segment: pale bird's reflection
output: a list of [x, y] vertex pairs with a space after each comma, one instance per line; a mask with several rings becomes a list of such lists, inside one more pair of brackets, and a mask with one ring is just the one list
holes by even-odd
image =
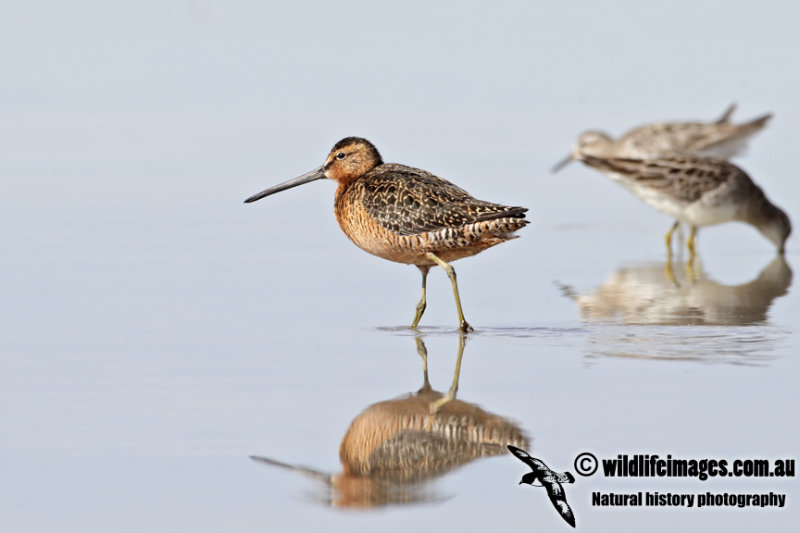
[[[787, 293], [793, 277], [792, 271], [783, 255], [777, 255], [752, 281], [737, 285], [725, 285], [712, 280], [701, 268], [690, 273], [680, 268], [665, 268], [665, 263], [657, 262], [622, 267], [610, 275], [602, 285], [585, 294], [576, 294], [574, 290], [567, 288], [567, 293], [578, 304], [582, 317], [588, 321], [614, 321], [628, 324], [677, 325], [739, 325], [764, 322], [773, 300]], [[668, 272], [674, 272], [674, 280], [669, 277]]]
[[421, 337], [416, 337], [417, 350], [423, 361], [424, 382], [419, 391], [394, 399], [372, 404], [354, 419], [342, 440], [339, 453], [343, 471], [338, 474], [329, 474], [307, 467], [292, 465], [264, 457], [251, 457], [255, 460], [305, 474], [323, 482], [327, 489], [326, 503], [339, 507], [368, 508], [394, 504], [420, 503], [443, 500], [430, 488], [431, 481], [478, 458], [505, 454], [508, 443], [525, 449], [529, 444], [523, 430], [505, 418], [488, 412], [474, 404], [455, 399], [465, 342], [463, 332], [459, 338], [459, 349], [452, 385], [446, 394], [433, 390], [428, 379], [426, 347]]
[[562, 287], [565, 293], [576, 302], [588, 329], [586, 351], [589, 358], [605, 357], [674, 360], [754, 365], [765, 365], [777, 352], [783, 333], [780, 326], [771, 325], [767, 320], [769, 308], [775, 299], [787, 293], [792, 281], [792, 272], [783, 255], [777, 255], [751, 282], [735, 285], [724, 285], [708, 277], [701, 267], [691, 273], [679, 267], [673, 270], [679, 277], [671, 277], [662, 262], [623, 267], [611, 274], [604, 284], [585, 294], [580, 294], [568, 287]]

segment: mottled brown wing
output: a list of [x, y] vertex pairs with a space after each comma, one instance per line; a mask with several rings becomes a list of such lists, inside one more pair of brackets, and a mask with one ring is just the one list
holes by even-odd
[[369, 214], [388, 230], [401, 235], [411, 235], [460, 226], [481, 221], [507, 217], [525, 218], [526, 208], [505, 206], [475, 199], [462, 189], [451, 183], [425, 171], [405, 166], [404, 165], [381, 165], [376, 174], [370, 175], [364, 180], [362, 201]]
[[706, 193], [714, 190], [724, 184], [740, 178], [744, 173], [735, 165], [719, 160], [698, 157], [664, 158], [645, 160], [614, 158], [599, 158], [586, 155], [583, 159], [586, 164], [602, 171], [617, 174], [638, 184], [647, 186], [660, 190], [674, 198], [688, 202], [694, 202]]

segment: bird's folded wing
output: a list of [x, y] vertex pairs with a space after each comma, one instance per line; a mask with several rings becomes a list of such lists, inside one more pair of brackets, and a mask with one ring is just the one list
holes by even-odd
[[390, 171], [384, 171], [381, 176], [372, 177], [363, 186], [362, 202], [368, 213], [388, 230], [401, 235], [411, 235], [434, 231], [445, 228], [454, 228], [477, 222], [501, 218], [525, 218], [526, 208], [505, 206], [475, 199], [462, 189], [451, 183], [424, 171], [398, 165], [396, 169], [392, 169], [392, 165], [384, 165]]
[[669, 157], [645, 160], [617, 158], [600, 158], [586, 155], [583, 160], [586, 164], [602, 171], [618, 175], [637, 184], [659, 190], [677, 199], [689, 202], [697, 201], [702, 195], [740, 178], [744, 173], [738, 167], [725, 161], [696, 157]]

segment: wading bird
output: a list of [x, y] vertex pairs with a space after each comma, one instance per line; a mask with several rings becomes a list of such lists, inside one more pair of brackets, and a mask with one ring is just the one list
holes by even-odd
[[674, 155], [693, 155], [727, 160], [739, 154], [745, 149], [750, 137], [765, 127], [773, 114], [769, 113], [745, 123], [737, 124], [730, 122], [730, 118], [736, 107], [733, 103], [716, 122], [658, 122], [636, 127], [616, 139], [601, 131], [592, 130], [581, 133], [576, 140], [572, 153], [553, 167], [552, 171], [556, 172], [574, 160], [581, 160], [585, 157], [648, 159]]
[[695, 254], [695, 239], [698, 228], [732, 221], [740, 221], [750, 224], [775, 245], [779, 253], [783, 253], [786, 241], [791, 231], [791, 223], [786, 213], [770, 202], [761, 188], [742, 170], [731, 163], [715, 159], [689, 156], [681, 157], [665, 157], [647, 160], [612, 158], [606, 158], [584, 155], [582, 159], [584, 163], [599, 170], [634, 194], [650, 206], [672, 217], [677, 220], [666, 235], [666, 243], [671, 253], [671, 236], [681, 222], [690, 226], [691, 230], [687, 244], [692, 258]]
[[422, 275], [422, 295], [411, 327], [416, 328], [426, 307], [426, 279], [431, 266], [438, 265], [444, 269], [451, 280], [461, 331], [472, 331], [462, 312], [455, 272], [449, 262], [474, 255], [488, 248], [517, 237], [513, 233], [529, 223], [525, 218], [526, 208], [505, 206], [475, 199], [459, 187], [426, 171], [399, 164], [386, 164], [373, 144], [364, 138], [348, 137], [336, 143], [321, 166], [301, 176], [269, 188], [246, 199], [247, 204], [275, 193], [316, 180], [326, 178], [337, 182], [334, 211], [339, 225], [348, 238], [365, 251], [388, 260], [417, 266]]

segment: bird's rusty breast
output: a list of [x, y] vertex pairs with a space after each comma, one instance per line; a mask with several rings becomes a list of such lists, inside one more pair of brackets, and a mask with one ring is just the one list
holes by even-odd
[[524, 446], [528, 443], [525, 433], [519, 426], [501, 416], [487, 412], [476, 405], [458, 400], [447, 403], [436, 413], [431, 413], [429, 408], [432, 402], [442, 397], [442, 393], [428, 391], [402, 398], [373, 404], [353, 420], [340, 445], [340, 458], [346, 474], [408, 482], [435, 477], [477, 458], [503, 454], [507, 443]]

